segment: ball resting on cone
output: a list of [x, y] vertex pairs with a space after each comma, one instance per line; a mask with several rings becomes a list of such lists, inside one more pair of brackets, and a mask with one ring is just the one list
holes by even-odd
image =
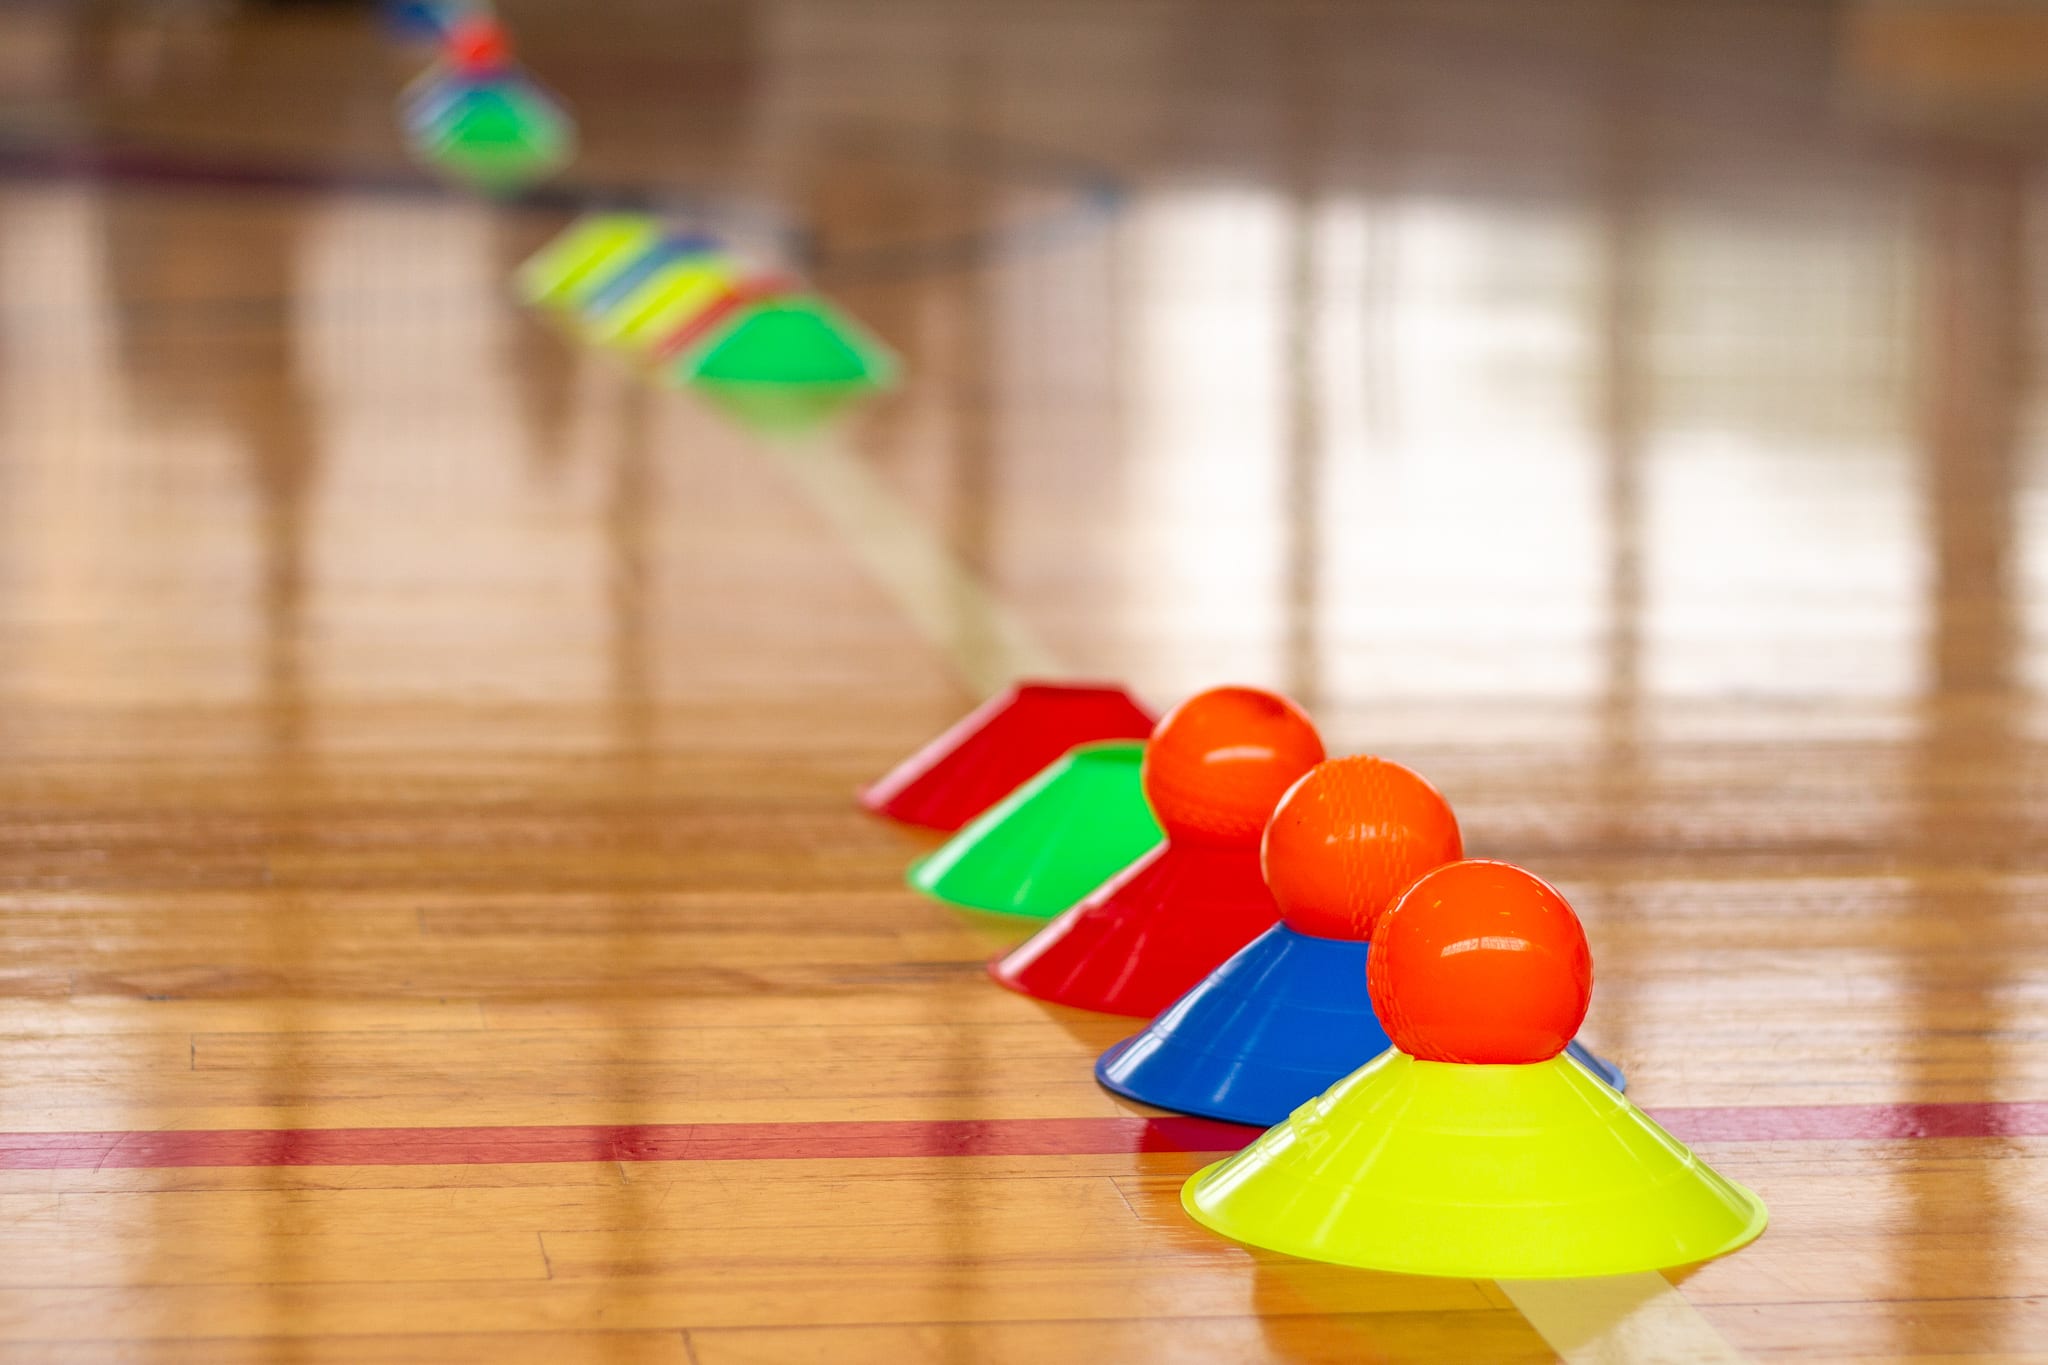
[[1261, 838], [1262, 871], [1288, 925], [1301, 933], [1332, 939], [1371, 940], [1376, 922], [1397, 896], [1422, 874], [1463, 857], [1461, 834], [1449, 802], [1423, 777], [1402, 765], [1367, 754], [1323, 761], [1291, 787], [1273, 811]]
[[1223, 687], [1196, 694], [1163, 718], [1148, 745], [1144, 774], [1146, 794], [1169, 838], [1180, 841], [1255, 846], [1274, 808], [1290, 786], [1324, 757], [1324, 748], [1311, 720], [1295, 703], [1275, 693], [1244, 687]]
[[[1197, 1222], [1244, 1243], [1302, 1257], [1377, 1270], [1467, 1278], [1560, 1278], [1633, 1273], [1682, 1265], [1734, 1251], [1763, 1232], [1768, 1216], [1755, 1194], [1715, 1172], [1622, 1096], [1560, 1052], [1585, 1013], [1592, 973], [1582, 927], [1560, 895], [1532, 875], [1500, 863], [1454, 863], [1422, 877], [1386, 913], [1369, 959], [1372, 1000], [1396, 1045], [1276, 1125], [1244, 1151], [1200, 1171], [1183, 1187], [1183, 1206]], [[1422, 1060], [1408, 1048], [1423, 1048], [1457, 1060]]]
[[991, 976], [1010, 988], [1044, 1000], [1105, 1012], [1151, 1017], [1171, 1003], [1276, 921], [1279, 913], [1260, 871], [1257, 841], [1280, 795], [1323, 757], [1321, 741], [1301, 709], [1283, 697], [1252, 688], [1217, 688], [1190, 698], [1161, 721], [1145, 747], [1144, 794], [1166, 835], [1165, 841], [991, 966]]
[[[1095, 1075], [1107, 1089], [1131, 1099], [1184, 1113], [1263, 1126], [1275, 1124], [1390, 1046], [1364, 985], [1371, 948], [1365, 935], [1399, 893], [1421, 875], [1459, 857], [1462, 846], [1450, 805], [1425, 779], [1396, 763], [1363, 755], [1326, 760], [1290, 788], [1270, 817], [1262, 843], [1262, 869], [1284, 921], [1266, 930], [1171, 1005], [1136, 1036], [1112, 1046], [1099, 1058]], [[1573, 1059], [1617, 1090], [1626, 1084], [1620, 1069], [1573, 1043]]]

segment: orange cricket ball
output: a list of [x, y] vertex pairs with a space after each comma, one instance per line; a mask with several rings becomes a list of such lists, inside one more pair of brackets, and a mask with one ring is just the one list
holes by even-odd
[[1396, 897], [1423, 873], [1463, 857], [1460, 831], [1448, 801], [1426, 780], [1404, 765], [1367, 755], [1331, 759], [1316, 766], [1284, 795], [1265, 829], [1261, 853], [1265, 877], [1288, 925], [1300, 933], [1331, 939], [1371, 940], [1377, 923]]
[[1533, 874], [1501, 862], [1475, 860], [1452, 863], [1424, 874], [1410, 886], [1380, 920], [1368, 961], [1368, 984], [1374, 1008], [1394, 1045], [1419, 1060], [1479, 1064], [1526, 1064], [1545, 1060], [1560, 1053], [1580, 1028], [1591, 998], [1592, 963], [1582, 924], [1561, 894]]
[[1144, 792], [1169, 839], [1255, 846], [1276, 803], [1292, 784], [1325, 756], [1323, 746], [1311, 720], [1295, 703], [1275, 693], [1244, 687], [1223, 687], [1189, 697], [1159, 722], [1147, 746], [1143, 766]]

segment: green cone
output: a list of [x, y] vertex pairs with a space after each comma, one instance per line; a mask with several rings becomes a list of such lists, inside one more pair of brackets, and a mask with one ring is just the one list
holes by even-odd
[[969, 908], [1048, 919], [1058, 915], [1160, 842], [1163, 836], [1143, 796], [1140, 774], [1144, 745], [1141, 741], [1107, 741], [1077, 746], [968, 824], [943, 846], [911, 867], [907, 879], [913, 887], [944, 901]]
[[852, 384], [883, 388], [893, 380], [895, 366], [886, 348], [821, 298], [797, 295], [743, 308], [734, 321], [716, 330], [704, 343], [683, 354], [670, 372], [678, 381], [791, 384]]
[[512, 189], [549, 175], [569, 161], [573, 136], [565, 118], [545, 100], [528, 92], [513, 90], [474, 90], [452, 106], [431, 134], [425, 152], [431, 161], [450, 173], [489, 189]]

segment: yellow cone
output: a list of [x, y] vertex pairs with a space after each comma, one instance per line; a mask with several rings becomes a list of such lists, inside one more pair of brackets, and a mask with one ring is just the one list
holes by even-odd
[[735, 279], [739, 266], [730, 258], [719, 254], [683, 258], [657, 272], [648, 282], [627, 296], [611, 314], [588, 327], [590, 338], [599, 344], [630, 351], [644, 350], [657, 345], [720, 299]]
[[1183, 1205], [1197, 1221], [1237, 1241], [1306, 1258], [1377, 1270], [1466, 1278], [1559, 1278], [1631, 1273], [1692, 1263], [1732, 1251], [1761, 1234], [1768, 1216], [1754, 1193], [1718, 1175], [1623, 1097], [1564, 1056], [1529, 1065], [1471, 1065], [1420, 1061], [1391, 1049], [1294, 1113], [1243, 1151], [1195, 1174], [1183, 1189]]
[[659, 239], [660, 227], [651, 217], [635, 214], [592, 214], [576, 221], [520, 267], [514, 283], [519, 293], [530, 305], [574, 309], [589, 290], [601, 285], [613, 270], [629, 261]]

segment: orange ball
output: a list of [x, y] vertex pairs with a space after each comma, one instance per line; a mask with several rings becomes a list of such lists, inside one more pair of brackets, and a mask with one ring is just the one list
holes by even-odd
[[510, 59], [509, 43], [501, 26], [489, 16], [467, 16], [450, 26], [446, 41], [449, 58], [462, 71], [471, 71], [493, 69], [505, 65]]
[[1404, 765], [1363, 755], [1327, 760], [1313, 769], [1285, 794], [1266, 827], [1262, 847], [1263, 871], [1287, 924], [1297, 932], [1333, 939], [1370, 940], [1377, 922], [1398, 895], [1421, 874], [1464, 856], [1459, 828], [1448, 802], [1429, 782]]
[[1256, 846], [1272, 810], [1290, 786], [1324, 757], [1324, 748], [1311, 720], [1295, 703], [1274, 693], [1243, 687], [1224, 687], [1199, 693], [1172, 710], [1155, 728], [1143, 761], [1143, 788], [1156, 816], [1171, 839]]
[[1582, 925], [1562, 895], [1534, 875], [1506, 863], [1475, 860], [1453, 863], [1425, 874], [1406, 890], [1381, 919], [1368, 960], [1368, 986], [1375, 1011], [1393, 1043], [1405, 1053], [1423, 1060], [1484, 1064], [1527, 1064], [1545, 1060], [1561, 1052], [1579, 1029], [1590, 1002], [1593, 965]]

